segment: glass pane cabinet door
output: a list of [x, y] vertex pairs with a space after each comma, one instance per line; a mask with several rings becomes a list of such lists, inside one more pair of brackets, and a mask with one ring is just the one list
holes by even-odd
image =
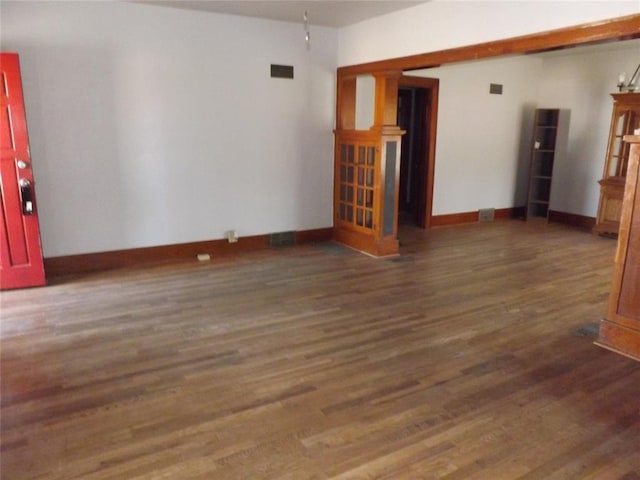
[[620, 215], [629, 160], [630, 149], [629, 143], [624, 142], [624, 136], [634, 134], [634, 131], [640, 128], [640, 93], [617, 93], [612, 95], [614, 101], [608, 146], [604, 167], [603, 178], [599, 181], [600, 187], [600, 196], [594, 232], [601, 234], [614, 235], [618, 234], [620, 223]]
[[633, 134], [635, 129], [640, 128], [640, 116], [639, 111], [617, 108], [613, 118], [612, 133], [610, 140], [609, 153], [606, 163], [604, 177], [625, 177], [627, 168], [629, 153], [629, 145], [622, 140], [625, 135]]
[[363, 229], [373, 230], [374, 226], [373, 218], [374, 208], [376, 164], [376, 147], [372, 145], [354, 143], [350, 144], [345, 144], [340, 145], [339, 182], [339, 189], [338, 193], [339, 207], [337, 214], [339, 220]]

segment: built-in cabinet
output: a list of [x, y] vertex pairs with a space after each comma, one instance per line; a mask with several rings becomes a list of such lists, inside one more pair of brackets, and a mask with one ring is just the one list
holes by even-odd
[[607, 151], [602, 179], [599, 181], [600, 187], [600, 197], [594, 232], [599, 234], [618, 235], [623, 195], [628, 166], [630, 145], [622, 140], [624, 136], [633, 134], [634, 130], [640, 127], [640, 93], [614, 93], [613, 98], [613, 110]]
[[536, 109], [535, 113], [531, 154], [530, 159], [530, 170], [527, 209], [527, 219], [538, 218], [548, 218], [551, 187], [554, 163], [556, 154], [556, 144], [560, 112], [560, 109]]
[[609, 304], [606, 318], [601, 322], [597, 344], [640, 361], [640, 135], [623, 137], [629, 148], [625, 184], [619, 226], [619, 232]]
[[338, 96], [337, 123], [335, 133], [334, 196], [334, 240], [375, 256], [396, 255], [400, 249], [397, 234], [397, 221], [401, 142], [404, 131], [397, 126], [397, 104], [399, 79], [402, 73], [398, 71], [375, 73], [375, 90], [373, 126], [366, 130], [356, 130], [356, 76], [338, 75]]

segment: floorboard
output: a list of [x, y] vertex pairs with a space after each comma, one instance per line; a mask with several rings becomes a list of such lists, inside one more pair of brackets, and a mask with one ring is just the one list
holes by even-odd
[[401, 256], [378, 260], [332, 244], [305, 245], [213, 259], [210, 263], [183, 263], [57, 279], [46, 288], [1, 292], [1, 400], [0, 477], [7, 480], [278, 479], [625, 479], [640, 479], [640, 363], [594, 346], [593, 326], [605, 312], [616, 242], [559, 225], [510, 221], [422, 230], [401, 229]]

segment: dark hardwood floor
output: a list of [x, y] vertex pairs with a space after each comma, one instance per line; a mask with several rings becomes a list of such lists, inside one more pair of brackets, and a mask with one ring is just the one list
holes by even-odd
[[605, 312], [616, 242], [558, 225], [503, 221], [422, 231], [402, 230], [402, 256], [377, 260], [332, 244], [276, 249], [198, 263], [134, 269], [55, 280], [46, 288], [1, 293], [1, 476], [2, 480], [256, 479], [640, 479], [640, 363], [594, 346], [595, 325]]

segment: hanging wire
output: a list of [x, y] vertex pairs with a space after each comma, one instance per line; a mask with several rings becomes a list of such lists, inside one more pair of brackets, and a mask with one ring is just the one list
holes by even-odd
[[305, 37], [306, 47], [308, 51], [310, 48], [310, 42], [311, 38], [309, 28], [309, 23], [308, 19], [309, 19], [308, 13], [309, 12], [305, 11], [303, 17], [304, 23]]

